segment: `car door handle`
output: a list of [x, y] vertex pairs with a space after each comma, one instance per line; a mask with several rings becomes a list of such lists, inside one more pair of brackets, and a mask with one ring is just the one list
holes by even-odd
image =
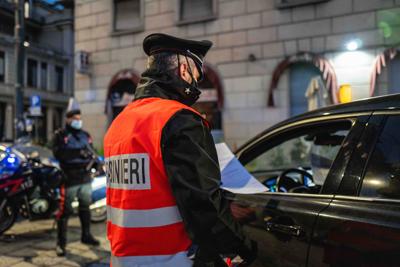
[[291, 225], [287, 225], [270, 222], [266, 222], [266, 230], [269, 232], [278, 232], [291, 235], [293, 236], [297, 236], [297, 237], [301, 235], [303, 231], [301, 227], [299, 226]]

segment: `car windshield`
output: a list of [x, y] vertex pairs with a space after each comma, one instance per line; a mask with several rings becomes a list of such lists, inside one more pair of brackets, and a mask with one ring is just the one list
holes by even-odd
[[54, 158], [52, 151], [44, 147], [39, 146], [35, 145], [16, 145], [18, 146], [14, 146], [14, 148], [22, 153], [27, 156], [30, 156], [44, 158]]

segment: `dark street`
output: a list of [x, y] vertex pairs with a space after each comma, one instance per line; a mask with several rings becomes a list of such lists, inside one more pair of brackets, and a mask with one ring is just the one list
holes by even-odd
[[46, 266], [57, 266], [61, 267], [74, 266], [88, 266], [92, 267], [109, 265], [109, 246], [105, 234], [105, 223], [92, 224], [93, 234], [101, 241], [101, 245], [95, 248], [85, 245], [80, 242], [80, 228], [78, 218], [72, 218], [69, 222], [67, 253], [66, 257], [57, 257], [54, 250], [56, 241], [55, 228], [53, 228], [53, 220], [44, 220], [33, 222], [24, 221], [17, 223], [8, 231], [0, 237], [0, 267], [23, 267]]

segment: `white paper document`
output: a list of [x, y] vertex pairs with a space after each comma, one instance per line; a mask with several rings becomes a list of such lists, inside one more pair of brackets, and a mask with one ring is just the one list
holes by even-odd
[[225, 143], [216, 144], [216, 148], [218, 156], [222, 179], [222, 183], [221, 188], [234, 193], [241, 194], [251, 194], [265, 192], [269, 191], [267, 187], [262, 184], [247, 171], [234, 155]]

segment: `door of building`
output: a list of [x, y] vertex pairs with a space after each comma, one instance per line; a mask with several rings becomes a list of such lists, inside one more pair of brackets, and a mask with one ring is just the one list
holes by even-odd
[[307, 99], [305, 95], [307, 88], [311, 80], [312, 79], [317, 76], [320, 76], [321, 74], [320, 70], [310, 63], [295, 63], [290, 69], [290, 80], [289, 84], [290, 104], [290, 116], [295, 116], [308, 111], [308, 103]]

